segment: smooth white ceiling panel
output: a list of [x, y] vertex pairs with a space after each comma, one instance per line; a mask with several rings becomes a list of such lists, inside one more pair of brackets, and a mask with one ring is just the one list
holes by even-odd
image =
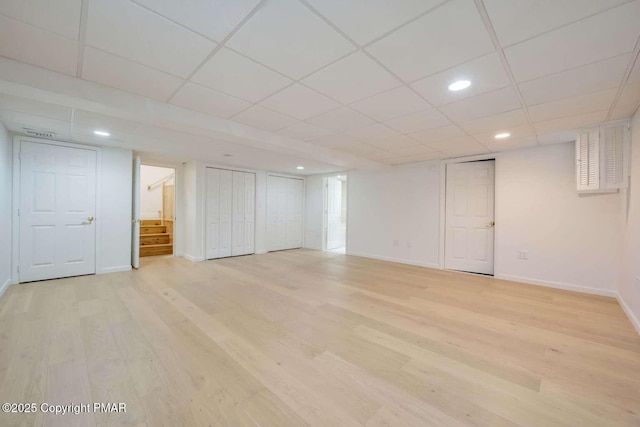
[[92, 0], [89, 5], [86, 38], [87, 44], [159, 70], [181, 77], [187, 77], [206, 57], [215, 47], [215, 43], [180, 26], [128, 0]]
[[165, 101], [179, 88], [183, 81], [176, 77], [127, 60], [122, 58], [87, 46], [84, 53], [83, 71], [82, 78], [108, 86], [134, 93], [158, 100]]
[[192, 83], [188, 83], [180, 89], [172, 99], [172, 103], [179, 106], [224, 118], [228, 118], [252, 105], [245, 101], [217, 91]]
[[165, 0], [132, 0], [142, 5], [213, 40], [222, 41], [251, 11], [259, 2], [259, 0], [191, 0], [187, 1]]
[[257, 105], [255, 105], [243, 111], [232, 117], [232, 120], [238, 122], [264, 130], [273, 131], [289, 126], [297, 122], [297, 120], [293, 118]]
[[367, 47], [367, 51], [371, 53], [396, 74], [408, 82], [427, 76], [492, 52], [494, 48], [473, 0], [453, 0], [414, 21]]
[[[492, 53], [420, 80], [410, 85], [435, 106], [442, 105], [505, 87], [511, 84], [508, 76], [497, 54]], [[469, 88], [459, 91], [450, 91], [447, 86], [459, 80], [468, 80], [472, 83]]]
[[308, 120], [308, 122], [337, 132], [343, 132], [350, 129], [362, 127], [373, 123], [374, 121], [368, 117], [348, 107], [342, 107], [320, 115]]
[[400, 136], [401, 134], [395, 130], [388, 127], [384, 125], [379, 123], [375, 123], [370, 125], [348, 131], [347, 134], [359, 140], [363, 141], [368, 142], [374, 139], [378, 139], [389, 138], [396, 136]]
[[396, 135], [389, 137], [372, 139], [368, 141], [369, 144], [392, 152], [397, 149], [412, 147], [419, 147], [424, 148], [424, 146], [414, 139], [408, 137], [404, 135]]
[[460, 128], [454, 125], [450, 125], [446, 126], [425, 130], [408, 135], [422, 143], [433, 143], [442, 140], [461, 139], [465, 138], [470, 139]]
[[534, 125], [536, 132], [542, 134], [571, 129], [575, 129], [604, 122], [607, 116], [608, 110], [597, 112], [592, 112], [584, 114], [538, 122], [534, 122]]
[[357, 102], [351, 105], [351, 107], [379, 121], [382, 121], [406, 115], [431, 108], [431, 105], [406, 86], [401, 87], [387, 91], [366, 99]]
[[563, 99], [535, 105], [528, 108], [532, 121], [542, 121], [592, 112], [606, 110], [610, 108], [618, 89], [613, 88], [608, 90]]
[[340, 60], [304, 79], [302, 83], [317, 90], [326, 95], [347, 104], [376, 94], [398, 86], [402, 83], [382, 67], [362, 52], [357, 52]]
[[81, 0], [2, 0], [0, 3], [0, 13], [23, 22], [74, 40], [78, 39], [80, 23], [81, 4]]
[[271, 96], [261, 103], [263, 106], [301, 120], [304, 120], [309, 118], [339, 107], [340, 104], [327, 97], [299, 84], [294, 84]]
[[451, 122], [441, 113], [436, 109], [430, 109], [426, 110], [400, 117], [386, 121], [385, 124], [390, 127], [402, 133], [412, 133], [424, 130], [451, 125]]
[[440, 109], [447, 117], [456, 122], [461, 122], [468, 121], [516, 109], [521, 107], [520, 102], [512, 86], [501, 89], [459, 101], [440, 107]]
[[228, 46], [294, 79], [298, 79], [334, 61], [355, 49], [352, 44], [301, 3], [294, 0], [271, 0], [239, 30], [228, 42]]
[[547, 33], [505, 49], [505, 53], [517, 81], [526, 81], [616, 56], [633, 51], [636, 42], [640, 33], [640, 2], [636, 1], [551, 32]]
[[514, 110], [465, 122], [459, 123], [459, 126], [470, 134], [476, 134], [495, 131], [501, 127], [510, 127], [526, 125], [527, 123], [527, 118], [524, 110], [520, 109]]
[[278, 133], [291, 137], [306, 141], [312, 139], [321, 137], [329, 135], [333, 133], [332, 131], [310, 124], [302, 122], [299, 122], [290, 126], [280, 130]]
[[272, 94], [291, 83], [292, 80], [228, 49], [224, 48], [219, 51], [199, 69], [192, 79], [195, 82], [252, 102], [257, 102]]

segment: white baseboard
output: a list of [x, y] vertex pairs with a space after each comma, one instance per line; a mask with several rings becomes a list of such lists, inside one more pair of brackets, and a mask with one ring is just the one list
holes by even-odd
[[619, 293], [616, 293], [616, 298], [627, 316], [640, 336], [640, 321], [637, 316], [633, 312]]
[[612, 290], [593, 288], [570, 284], [559, 282], [541, 280], [524, 277], [499, 274], [497, 274], [493, 277], [500, 279], [523, 283], [540, 286], [542, 286], [571, 291], [591, 294], [595, 295], [611, 297], [615, 298], [617, 296], [617, 292]]
[[10, 285], [11, 283], [11, 278], [8, 278], [0, 287], [0, 298], [4, 294]]
[[123, 265], [125, 266], [120, 266], [101, 268], [100, 271], [96, 273], [99, 274], [104, 274], [117, 272], [121, 272], [133, 270], [131, 265]]
[[256, 255], [265, 254], [269, 252], [266, 250], [257, 250], [255, 253]]
[[428, 263], [403, 259], [390, 257], [380, 256], [372, 254], [358, 252], [354, 252], [348, 251], [347, 255], [362, 257], [379, 260], [411, 265], [429, 268], [439, 268], [438, 263]]
[[183, 254], [182, 256], [186, 259], [192, 262], [201, 262], [205, 260], [205, 258], [201, 256], [200, 257], [196, 257], [188, 254]]

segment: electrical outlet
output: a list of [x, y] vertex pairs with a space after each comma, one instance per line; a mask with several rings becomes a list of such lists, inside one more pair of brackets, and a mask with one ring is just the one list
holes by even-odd
[[518, 259], [524, 260], [528, 260], [528, 251], [519, 251], [518, 254]]

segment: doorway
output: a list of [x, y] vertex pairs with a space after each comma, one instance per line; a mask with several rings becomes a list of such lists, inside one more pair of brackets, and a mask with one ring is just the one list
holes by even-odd
[[341, 253], [345, 253], [346, 245], [347, 217], [347, 178], [344, 174], [339, 176], [325, 178], [325, 243], [325, 247], [327, 251]]
[[444, 265], [445, 269], [490, 275], [494, 274], [495, 190], [495, 160], [482, 160], [462, 163], [450, 163], [446, 165], [445, 198], [445, 254]]
[[139, 245], [139, 256], [143, 257], [173, 254], [175, 210], [175, 169], [171, 168], [147, 165], [141, 165], [138, 187], [139, 193], [139, 218], [140, 222]]

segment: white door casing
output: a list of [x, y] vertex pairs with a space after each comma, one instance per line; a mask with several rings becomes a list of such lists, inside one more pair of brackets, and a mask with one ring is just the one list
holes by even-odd
[[342, 183], [340, 180], [333, 178], [327, 178], [327, 250], [335, 249], [342, 245]]
[[96, 249], [96, 184], [97, 154], [94, 150], [42, 143], [24, 141], [20, 142], [19, 200], [19, 282], [25, 282], [95, 273]]
[[455, 270], [486, 274], [494, 274], [494, 227], [495, 223], [494, 208], [495, 182], [495, 161], [485, 161], [447, 164], [446, 173], [445, 218], [445, 268]]
[[141, 158], [137, 156], [133, 159], [132, 182], [132, 257], [132, 268], [139, 268], [140, 238], [140, 185], [141, 163]]

